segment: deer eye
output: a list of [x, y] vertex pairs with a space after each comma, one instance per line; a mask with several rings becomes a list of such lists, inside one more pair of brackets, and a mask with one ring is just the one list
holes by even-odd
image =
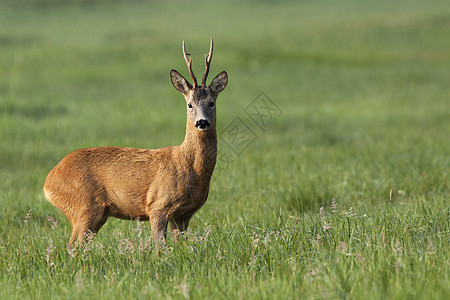
[[192, 108], [192, 104], [189, 103], [188, 106], [189, 110], [190, 109]]
[[215, 103], [214, 102], [210, 102], [209, 105], [209, 107], [212, 107], [210, 108], [214, 107]]

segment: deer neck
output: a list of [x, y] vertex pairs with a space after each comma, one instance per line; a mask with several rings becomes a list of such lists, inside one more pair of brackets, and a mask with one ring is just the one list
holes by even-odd
[[203, 179], [207, 181], [208, 185], [215, 167], [217, 154], [217, 136], [215, 124], [212, 125], [212, 127], [205, 131], [198, 131], [188, 119], [186, 129], [186, 133], [184, 141], [180, 146], [180, 153], [183, 158], [187, 166]]

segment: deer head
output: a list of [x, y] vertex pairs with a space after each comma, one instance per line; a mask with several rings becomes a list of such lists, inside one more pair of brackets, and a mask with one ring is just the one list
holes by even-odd
[[228, 81], [227, 73], [223, 71], [216, 76], [207, 88], [206, 83], [213, 52], [213, 41], [211, 37], [209, 53], [205, 57], [206, 66], [202, 81], [202, 86], [198, 86], [196, 78], [192, 70], [192, 59], [187, 57], [191, 55], [186, 52], [184, 40], [182, 46], [183, 53], [193, 84], [189, 83], [182, 75], [175, 70], [171, 70], [171, 78], [173, 86], [184, 95], [186, 101], [187, 107], [188, 120], [190, 120], [191, 125], [200, 131], [205, 131], [215, 126], [216, 118], [216, 102], [218, 94], [226, 88]]

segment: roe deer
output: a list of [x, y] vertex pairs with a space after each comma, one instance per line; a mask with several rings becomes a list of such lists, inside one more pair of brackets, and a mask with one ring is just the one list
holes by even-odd
[[180, 73], [173, 69], [170, 74], [173, 86], [184, 95], [187, 107], [187, 119], [185, 139], [181, 145], [156, 149], [143, 149], [119, 147], [99, 147], [76, 150], [64, 157], [48, 175], [43, 188], [46, 199], [66, 214], [72, 225], [72, 235], [68, 245], [69, 249], [74, 241], [83, 242], [87, 232], [97, 233], [110, 216], [122, 219], [130, 219], [149, 220], [154, 241], [157, 248], [165, 244], [167, 227], [169, 222], [174, 239], [178, 239], [178, 232], [186, 230], [192, 216], [207, 200], [210, 181], [215, 166], [217, 153], [216, 114], [216, 102], [218, 94], [227, 86], [228, 77], [225, 71], [218, 74], [207, 87], [206, 83], [213, 52], [213, 41], [211, 37], [210, 50], [205, 58], [206, 67], [200, 87], [192, 70], [190, 54], [186, 53], [184, 40], [182, 44], [183, 55], [193, 82], [192, 86]]

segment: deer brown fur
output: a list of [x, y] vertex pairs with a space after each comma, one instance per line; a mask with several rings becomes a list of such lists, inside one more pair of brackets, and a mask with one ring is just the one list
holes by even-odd
[[[210, 181], [215, 166], [217, 153], [216, 114], [216, 102], [218, 94], [226, 87], [229, 80], [225, 71], [216, 76], [208, 87], [198, 87], [194, 76], [194, 87], [177, 71], [171, 70], [171, 78], [173, 86], [184, 95], [187, 107], [187, 119], [185, 139], [181, 145], [157, 149], [143, 149], [119, 147], [99, 147], [76, 150], [64, 157], [48, 175], [43, 188], [46, 199], [65, 213], [72, 224], [72, 235], [69, 242], [69, 248], [74, 241], [83, 242], [87, 232], [97, 233], [109, 217], [128, 219], [150, 220], [153, 239], [157, 247], [165, 244], [167, 227], [170, 222], [172, 235], [176, 240], [179, 231], [185, 231], [192, 216], [207, 200]], [[212, 38], [210, 52], [206, 57], [207, 65], [205, 75], [209, 70], [209, 65], [212, 54]], [[191, 75], [193, 75], [190, 63], [183, 44], [183, 52]]]

